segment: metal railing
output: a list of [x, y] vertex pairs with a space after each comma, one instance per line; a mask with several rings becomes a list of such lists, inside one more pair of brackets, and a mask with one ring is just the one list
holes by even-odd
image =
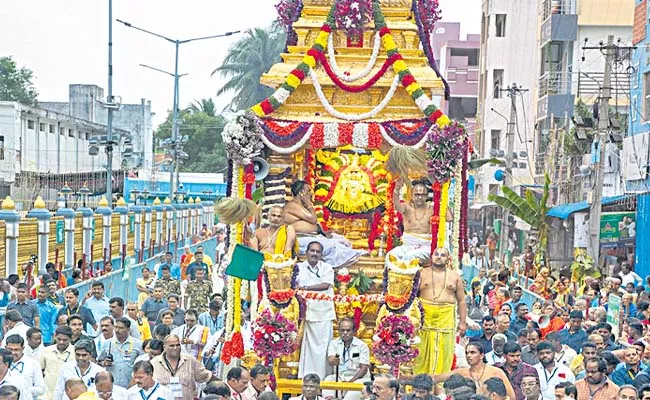
[[538, 97], [540, 98], [547, 95], [570, 93], [570, 74], [563, 72], [547, 72], [539, 78], [538, 83], [539, 92]]
[[542, 21], [544, 21], [552, 15], [557, 14], [562, 14], [567, 15], [576, 14], [573, 5], [573, 0], [544, 0], [542, 3], [541, 14], [542, 12]]

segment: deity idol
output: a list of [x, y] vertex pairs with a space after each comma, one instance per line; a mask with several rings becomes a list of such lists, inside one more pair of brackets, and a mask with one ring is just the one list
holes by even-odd
[[388, 256], [386, 263], [386, 267], [384, 271], [384, 287], [383, 291], [385, 299], [385, 303], [381, 306], [377, 319], [377, 326], [383, 317], [389, 314], [399, 314], [408, 316], [417, 331], [419, 330], [422, 324], [422, 316], [420, 303], [417, 294], [420, 278], [420, 271], [419, 260], [415, 259], [405, 262], [393, 256]]

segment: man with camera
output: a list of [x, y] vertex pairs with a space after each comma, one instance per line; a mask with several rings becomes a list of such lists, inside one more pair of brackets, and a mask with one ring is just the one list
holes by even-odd
[[[329, 366], [334, 368], [334, 375], [327, 376], [323, 381], [328, 381], [355, 382], [362, 383], [370, 379], [369, 364], [370, 366], [369, 353], [369, 348], [362, 340], [354, 336], [355, 331], [354, 326], [354, 322], [351, 318], [345, 317], [339, 323], [339, 333], [340, 337], [330, 341], [327, 352]], [[343, 394], [345, 400], [360, 400], [360, 392], [352, 391]], [[334, 391], [323, 391], [323, 396], [326, 397], [335, 395]]]

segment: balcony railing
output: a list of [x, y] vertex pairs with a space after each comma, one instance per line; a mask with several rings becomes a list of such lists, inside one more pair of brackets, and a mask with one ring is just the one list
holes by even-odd
[[569, 93], [570, 89], [570, 75], [565, 72], [547, 72], [539, 78], [538, 84], [539, 92], [539, 98], [547, 95], [558, 94], [564, 94]]
[[542, 3], [542, 9], [541, 11], [543, 16], [542, 21], [544, 21], [552, 15], [555, 14], [564, 14], [566, 15], [575, 14], [575, 10], [573, 8], [573, 0], [544, 0]]

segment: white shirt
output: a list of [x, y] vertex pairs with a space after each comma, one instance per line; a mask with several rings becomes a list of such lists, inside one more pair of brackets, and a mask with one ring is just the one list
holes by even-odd
[[4, 386], [9, 385], [16, 387], [20, 392], [19, 396], [19, 400], [32, 400], [32, 396], [29, 388], [26, 384], [25, 380], [22, 376], [11, 371], [7, 371], [7, 373], [2, 381], [0, 381], [0, 387]]
[[[114, 385], [113, 384], [111, 400], [127, 400], [128, 398], [128, 390], [120, 386]], [[94, 385], [88, 390], [93, 393], [97, 394], [97, 397], [100, 398], [99, 394], [95, 385]]]
[[115, 337], [114, 334], [110, 337], [108, 338], [104, 337], [103, 333], [102, 333], [94, 339], [95, 344], [98, 352], [102, 349], [104, 343], [107, 343]]
[[348, 380], [352, 378], [359, 369], [361, 364], [368, 365], [367, 373], [359, 379], [370, 379], [370, 366], [369, 349], [366, 343], [354, 336], [348, 349], [346, 351], [344, 341], [340, 337], [330, 341], [328, 345], [327, 354], [328, 357], [338, 355], [340, 360], [339, 365], [339, 374]]
[[569, 367], [560, 364], [556, 364], [555, 368], [550, 372], [543, 367], [541, 363], [538, 363], [533, 366], [537, 370], [540, 380], [540, 387], [542, 396], [544, 400], [555, 400], [555, 387], [562, 382], [567, 382], [575, 383], [575, 377]]
[[643, 279], [637, 274], [633, 271], [628, 272], [630, 273], [625, 274], [622, 272], [619, 273], [622, 283], [621, 282], [621, 287], [625, 287], [628, 283], [632, 283], [636, 286], [642, 283]]
[[82, 376], [77, 365], [77, 361], [70, 361], [62, 365], [55, 390], [54, 396], [54, 400], [70, 400], [65, 393], [65, 382], [71, 378], [80, 378], [88, 388], [94, 385], [95, 377], [98, 372], [105, 371], [103, 367], [91, 362], [89, 367], [85, 374]]
[[23, 377], [28, 388], [30, 388], [33, 398], [36, 398], [45, 393], [45, 384], [42, 371], [38, 362], [31, 357], [23, 355], [23, 357], [16, 363], [12, 363], [10, 367], [10, 371], [15, 374], [20, 375]]
[[[298, 264], [299, 270], [297, 281], [299, 287], [303, 287], [316, 285], [326, 283], [331, 286], [325, 291], [316, 291], [313, 293], [320, 293], [333, 296], [334, 275], [333, 266], [320, 260], [315, 267], [311, 267], [307, 261], [305, 261]], [[320, 300], [306, 299], [306, 321], [328, 321], [336, 319], [334, 304], [332, 300]]]
[[505, 357], [504, 355], [500, 356], [496, 355], [494, 351], [490, 351], [485, 355], [487, 362], [488, 365], [492, 365], [493, 366], [498, 363], [504, 363], [505, 361]]
[[197, 324], [190, 328], [185, 324], [174, 328], [170, 333], [177, 336], [181, 339], [186, 338], [192, 340], [195, 344], [181, 344], [181, 351], [185, 354], [191, 355], [192, 357], [196, 358], [200, 355], [202, 350], [209, 341], [210, 335], [209, 328], [202, 325]]
[[33, 349], [31, 347], [29, 344], [25, 343], [24, 350], [24, 355], [31, 357], [35, 360], [39, 360], [42, 353], [45, 347], [44, 346], [42, 342], [37, 348]]
[[562, 351], [558, 353], [557, 351], [555, 354], [555, 358], [556, 364], [561, 364], [570, 367], [571, 363], [577, 354], [572, 348], [567, 345], [562, 345]]
[[14, 327], [8, 330], [5, 334], [3, 339], [2, 340], [1, 345], [4, 349], [6, 346], [6, 338], [14, 334], [17, 334], [22, 337], [25, 343], [27, 342], [27, 331], [32, 328], [31, 327], [22, 322], [18, 322]]
[[163, 385], [157, 383], [148, 390], [144, 390], [137, 385], [133, 386], [127, 390], [127, 400], [142, 400], [144, 395], [144, 399], [153, 400], [174, 400], [174, 397], [172, 395], [172, 391], [167, 387]]

